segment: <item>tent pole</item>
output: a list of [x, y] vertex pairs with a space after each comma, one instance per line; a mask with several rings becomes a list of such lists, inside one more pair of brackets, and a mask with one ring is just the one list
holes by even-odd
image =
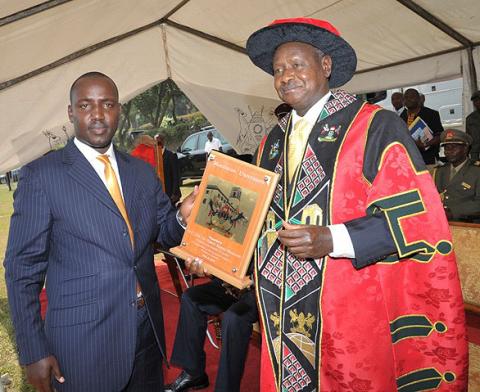
[[468, 62], [470, 78], [471, 89], [472, 93], [476, 91], [478, 91], [478, 83], [476, 70], [474, 61], [473, 56], [473, 46], [469, 46], [467, 49]]

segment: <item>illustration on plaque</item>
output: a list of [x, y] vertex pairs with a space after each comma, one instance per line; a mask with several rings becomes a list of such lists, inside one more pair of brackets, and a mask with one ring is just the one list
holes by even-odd
[[211, 174], [208, 178], [206, 189], [196, 218], [195, 223], [212, 230], [242, 245], [247, 230], [251, 215], [255, 207], [257, 197], [257, 193], [247, 189], [242, 189], [234, 184]]

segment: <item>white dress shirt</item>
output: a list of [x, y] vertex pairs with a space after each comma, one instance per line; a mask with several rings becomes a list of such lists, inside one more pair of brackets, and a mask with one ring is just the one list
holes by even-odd
[[[105, 167], [104, 163], [98, 160], [96, 156], [103, 155], [107, 155], [117, 178], [122, 196], [123, 200], [124, 198], [123, 191], [117, 163], [115, 154], [113, 144], [111, 144], [105, 153], [101, 154], [93, 148], [82, 142], [78, 139], [74, 137], [74, 142], [77, 147], [87, 160], [92, 166], [95, 171], [108, 189], [104, 172]], [[180, 210], [177, 210], [176, 217], [177, 221], [182, 228], [186, 229], [186, 224], [183, 219], [180, 213]]]
[[112, 143], [104, 154], [99, 153], [98, 151], [84, 143], [78, 139], [74, 137], [74, 142], [77, 147], [91, 165], [105, 185], [108, 190], [108, 188], [104, 172], [105, 168], [104, 163], [97, 159], [98, 156], [103, 155], [107, 155], [117, 178], [122, 196], [124, 199], [122, 186], [115, 154]]
[[[336, 224], [327, 226], [331, 232], [333, 245], [333, 251], [328, 255], [332, 257], [337, 257], [354, 258], [355, 254], [351, 238], [344, 224]], [[302, 118], [308, 122], [310, 126], [310, 132], [313, 128], [313, 127], [317, 121], [324, 106], [330, 97], [331, 93], [330, 91], [325, 95], [314, 105], [307, 111], [303, 117], [299, 116], [295, 110], [292, 110], [291, 129], [293, 130], [296, 122]]]

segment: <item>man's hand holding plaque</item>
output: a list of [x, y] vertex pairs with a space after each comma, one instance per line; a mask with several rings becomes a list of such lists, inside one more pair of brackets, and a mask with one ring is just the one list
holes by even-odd
[[191, 275], [192, 274], [193, 274], [199, 277], [208, 276], [209, 276], [208, 269], [206, 265], [204, 265], [203, 260], [197, 257], [193, 258], [194, 257], [190, 257], [185, 260], [185, 266]]

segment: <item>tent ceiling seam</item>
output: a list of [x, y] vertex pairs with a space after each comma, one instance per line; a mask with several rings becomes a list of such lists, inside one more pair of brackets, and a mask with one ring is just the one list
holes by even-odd
[[141, 27], [92, 45], [72, 53], [44, 66], [38, 68], [30, 72], [15, 78], [0, 83], [0, 91], [31, 78], [39, 75], [50, 70], [75, 60], [103, 48], [130, 37], [134, 35], [152, 28], [162, 24], [165, 20], [161, 19]]
[[169, 55], [167, 37], [166, 31], [165, 24], [161, 24], [162, 34], [162, 39], [164, 47], [165, 58], [165, 62], [167, 74], [167, 76], [170, 80], [172, 75], [171, 71]]
[[31, 78], [39, 75], [52, 69], [70, 62], [117, 42], [149, 29], [160, 25], [164, 23], [171, 26], [199, 37], [210, 41], [246, 55], [246, 49], [239, 46], [219, 38], [183, 25], [179, 24], [168, 19], [163, 18], [156, 21], [123, 34], [119, 35], [72, 53], [44, 66], [38, 68], [28, 73], [1, 83], [0, 84], [0, 91]]
[[14, 22], [34, 15], [42, 12], [47, 11], [53, 8], [68, 2], [72, 1], [74, 0], [50, 0], [14, 13], [10, 15], [0, 18], [0, 27], [1, 27]]
[[[65, 56], [60, 59], [18, 77], [0, 83], [0, 91], [10, 87], [55, 68], [75, 60], [86, 55], [139, 33], [160, 25], [164, 23], [170, 26], [198, 37], [246, 55], [246, 49], [233, 43], [178, 23], [166, 18], [161, 19], [123, 34], [116, 36]], [[433, 57], [444, 54], [461, 50], [466, 47], [462, 46], [418, 57], [357, 71], [355, 74], [360, 74], [374, 71]], [[171, 15], [191, 0], [184, 0], [165, 15]], [[468, 47], [473, 48], [479, 46], [480, 42], [472, 42], [466, 39], [469, 43]], [[411, 0], [396, 0], [402, 3], [407, 2], [411, 3]], [[59, 0], [62, 1], [72, 1], [70, 0]]]
[[438, 18], [416, 3], [412, 0], [396, 0], [401, 4], [419, 16], [423, 19], [455, 40], [463, 45], [465, 48], [473, 46], [473, 42], [464, 36], [447, 24]]
[[167, 19], [182, 8], [188, 3], [191, 1], [189, 0], [183, 0], [175, 6], [175, 7], [162, 17], [162, 19]]
[[229, 41], [224, 40], [220, 38], [201, 31], [195, 29], [188, 26], [177, 23], [169, 19], [165, 19], [165, 23], [170, 26], [204, 39], [222, 46], [233, 50], [246, 55], [246, 49]]

